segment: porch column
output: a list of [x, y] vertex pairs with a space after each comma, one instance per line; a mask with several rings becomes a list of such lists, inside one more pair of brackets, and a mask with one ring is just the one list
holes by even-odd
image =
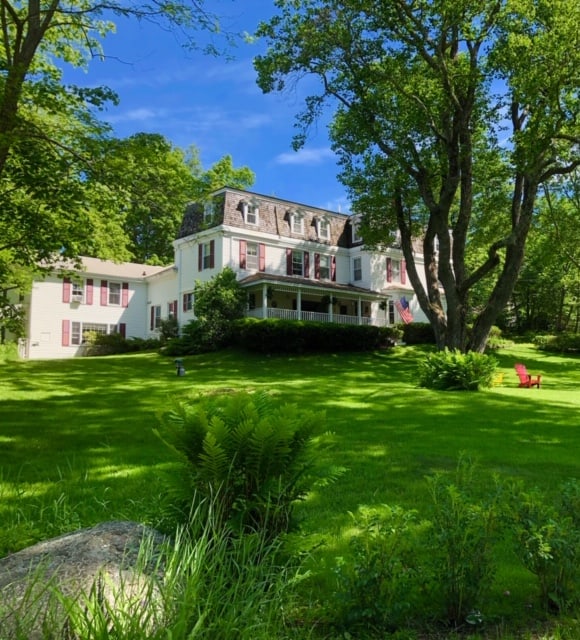
[[330, 300], [328, 306], [328, 310], [329, 322], [332, 323], [333, 321], [333, 296], [330, 296]]
[[268, 318], [268, 307], [267, 288], [268, 290], [267, 284], [264, 283], [262, 286], [262, 318], [265, 318], [264, 319]]
[[302, 289], [298, 288], [297, 293], [297, 305], [298, 319], [302, 321], [302, 314], [301, 316], [302, 311], [301, 306], [301, 290]]
[[362, 302], [360, 296], [357, 300], [357, 311], [358, 325], [362, 324]]

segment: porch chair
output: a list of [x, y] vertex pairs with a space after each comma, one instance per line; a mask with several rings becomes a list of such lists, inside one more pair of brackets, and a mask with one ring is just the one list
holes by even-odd
[[529, 374], [525, 365], [517, 362], [514, 366], [518, 377], [520, 381], [518, 387], [522, 387], [529, 388], [534, 387], [540, 388], [541, 380], [541, 375], [538, 374], [534, 375]]

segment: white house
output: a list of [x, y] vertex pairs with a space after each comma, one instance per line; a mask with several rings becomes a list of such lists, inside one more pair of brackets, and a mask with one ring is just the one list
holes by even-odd
[[[226, 267], [232, 268], [248, 294], [247, 315], [262, 318], [282, 318], [344, 323], [387, 325], [400, 322], [399, 312], [410, 313], [415, 321], [426, 321], [407, 278], [404, 258], [397, 243], [372, 252], [365, 249], [357, 232], [357, 218], [273, 197], [225, 187], [214, 193], [208, 201], [190, 205], [186, 210], [179, 236], [174, 242], [174, 264], [167, 267], [105, 261], [84, 257], [82, 271], [57, 271], [44, 279], [34, 280], [31, 292], [22, 299], [26, 314], [27, 338], [21, 343], [21, 356], [32, 359], [73, 357], [82, 353], [83, 336], [87, 331], [105, 333], [118, 332], [127, 337], [152, 337], [158, 335], [162, 319], [175, 316], [181, 326], [195, 318], [195, 283], [208, 281]], [[398, 304], [402, 298], [405, 310]]]

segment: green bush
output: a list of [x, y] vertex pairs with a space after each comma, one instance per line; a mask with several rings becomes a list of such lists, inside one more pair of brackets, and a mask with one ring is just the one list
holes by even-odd
[[87, 332], [84, 336], [84, 353], [88, 356], [94, 356], [122, 354], [146, 351], [158, 351], [162, 345], [162, 341], [156, 338], [143, 339], [139, 338], [125, 338], [118, 333], [106, 334], [102, 334], [94, 332]]
[[262, 353], [301, 353], [355, 351], [370, 351], [391, 346], [401, 338], [402, 333], [399, 327], [380, 327], [365, 325], [344, 325], [328, 323], [274, 319], [262, 320], [248, 318], [234, 322], [235, 343], [249, 350]]
[[580, 352], [580, 334], [576, 333], [561, 333], [563, 334], [551, 335], [537, 335], [533, 338], [533, 342], [539, 350], [560, 353], [576, 353]]
[[434, 331], [430, 323], [422, 323], [414, 322], [409, 324], [401, 325], [401, 327], [403, 334], [402, 338], [406, 345], [425, 344], [435, 344], [436, 342]]
[[416, 621], [419, 578], [417, 568], [418, 533], [423, 525], [417, 523], [415, 511], [405, 511], [400, 507], [383, 505], [381, 509], [360, 508], [353, 522], [358, 532], [351, 540], [349, 556], [338, 558], [335, 570], [338, 585], [337, 602], [331, 602], [332, 610], [331, 615], [336, 622], [346, 629], [367, 629], [372, 628], [392, 631], [402, 627], [411, 617]]
[[425, 544], [432, 570], [433, 601], [441, 601], [445, 621], [455, 624], [463, 623], [467, 620], [474, 624], [480, 621], [480, 610], [490, 590], [495, 571], [494, 550], [501, 531], [499, 524], [502, 510], [501, 491], [495, 490], [487, 496], [476, 495], [476, 464], [461, 455], [454, 479], [449, 479], [440, 474], [428, 477], [428, 485], [432, 500], [432, 526], [426, 537]]
[[570, 611], [580, 603], [580, 483], [576, 480], [571, 480], [560, 488], [558, 501], [553, 502], [537, 490], [525, 491], [518, 487], [513, 491], [511, 517], [516, 553], [526, 568], [536, 576], [538, 581], [540, 603], [547, 610], [553, 612]]
[[267, 393], [225, 392], [200, 396], [197, 400], [179, 402], [170, 410], [161, 416], [159, 435], [181, 457], [191, 481], [191, 494], [185, 498], [209, 500], [219, 497], [223, 522], [237, 531], [245, 532], [259, 530], [274, 536], [289, 529], [294, 504], [306, 495], [316, 481], [319, 468], [317, 458], [325, 424], [324, 414], [300, 410], [294, 405], [277, 406]]
[[469, 352], [465, 354], [455, 350], [445, 350], [430, 354], [419, 365], [419, 384], [423, 387], [441, 390], [465, 390], [474, 391], [492, 386], [492, 382], [497, 365], [497, 361], [491, 356], [474, 352]]

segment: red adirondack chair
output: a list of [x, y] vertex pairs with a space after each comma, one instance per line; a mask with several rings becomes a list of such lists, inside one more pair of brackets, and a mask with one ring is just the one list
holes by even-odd
[[540, 388], [541, 382], [541, 375], [530, 375], [527, 371], [526, 365], [518, 363], [513, 366], [515, 366], [516, 373], [520, 381], [518, 387], [524, 387], [529, 388], [534, 387]]

